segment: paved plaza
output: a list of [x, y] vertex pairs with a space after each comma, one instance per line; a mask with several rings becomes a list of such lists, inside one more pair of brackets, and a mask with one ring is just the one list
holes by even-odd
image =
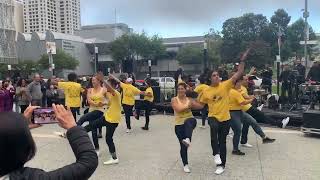
[[[253, 145], [253, 148], [242, 148], [241, 150], [245, 152], [246, 156], [236, 156], [231, 154], [232, 146], [231, 138], [227, 138], [228, 154], [226, 170], [222, 175], [218, 176], [214, 174], [215, 169], [209, 137], [209, 128], [204, 129], [196, 128], [193, 135], [192, 147], [189, 150], [189, 164], [192, 172], [189, 174], [183, 173], [182, 164], [179, 153], [179, 145], [174, 132], [174, 117], [167, 115], [153, 115], [151, 119], [150, 131], [144, 131], [139, 128], [144, 124], [144, 117], [139, 121], [132, 118], [133, 133], [129, 134], [125, 134], [125, 124], [124, 119], [117, 129], [114, 137], [118, 155], [120, 162], [118, 165], [106, 166], [102, 163], [110, 158], [104, 138], [100, 140], [100, 150], [99, 165], [91, 180], [98, 180], [184, 180], [188, 179], [193, 180], [219, 179], [228, 180], [320, 180], [320, 138], [306, 136], [297, 130], [284, 129], [264, 127], [266, 134], [273, 138], [276, 138], [276, 142], [272, 144], [262, 144], [260, 137], [254, 134], [253, 130], [250, 128], [249, 143]], [[52, 170], [66, 165], [75, 161], [72, 151], [66, 139], [59, 138], [52, 133], [63, 130], [56, 125], [46, 125], [40, 128], [32, 130], [32, 133], [36, 142], [38, 151], [34, 159], [27, 165], [29, 166], [46, 170]], [[198, 125], [202, 122], [199, 120]]]

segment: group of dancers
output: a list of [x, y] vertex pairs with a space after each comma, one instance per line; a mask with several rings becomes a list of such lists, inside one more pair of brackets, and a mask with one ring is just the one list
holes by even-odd
[[[197, 122], [192, 113], [191, 109], [196, 109], [201, 110], [203, 116], [202, 127], [203, 129], [207, 118], [210, 129], [211, 145], [213, 153], [213, 158], [217, 168], [215, 174], [222, 174], [225, 170], [227, 156], [226, 139], [231, 127], [234, 133], [233, 138], [233, 149], [232, 154], [237, 155], [246, 155], [239, 150], [239, 144], [246, 147], [252, 147], [248, 142], [248, 130], [250, 125], [261, 138], [263, 143], [273, 143], [275, 139], [267, 137], [255, 119], [257, 119], [277, 125], [284, 128], [289, 122], [288, 118], [278, 123], [269, 118], [251, 104], [254, 98], [253, 96], [249, 96], [246, 87], [246, 76], [244, 76], [244, 62], [250, 50], [249, 48], [241, 57], [238, 71], [233, 74], [230, 79], [222, 82], [218, 72], [213, 70], [210, 80], [210, 84], [206, 84], [205, 80], [200, 78], [200, 84], [194, 90], [198, 95], [197, 99], [187, 98], [188, 85], [183, 82], [179, 82], [177, 88], [177, 96], [172, 99], [171, 104], [174, 111], [175, 121], [175, 133], [178, 139], [180, 146], [180, 155], [182, 160], [184, 173], [191, 173], [188, 163], [188, 149], [191, 144], [192, 134]], [[123, 107], [127, 128], [127, 133], [131, 133], [131, 126], [130, 119], [133, 114], [139, 120], [140, 110], [142, 107], [145, 111], [146, 123], [142, 130], [149, 130], [149, 117], [152, 106], [154, 95], [149, 80], [146, 81], [147, 89], [142, 91], [132, 85], [132, 79], [128, 78], [123, 82], [110, 74], [108, 80], [104, 80], [101, 76], [98, 75], [92, 78], [93, 87], [88, 90], [88, 94], [89, 112], [81, 117], [77, 123], [79, 127], [85, 122], [89, 122], [85, 127], [87, 132], [92, 132], [92, 139], [97, 153], [99, 156], [99, 143], [97, 133], [97, 129], [106, 126], [106, 140], [111, 156], [110, 160], [104, 162], [105, 166], [119, 163], [113, 138], [114, 133], [121, 120], [121, 112]], [[133, 108], [135, 103], [135, 96], [140, 94], [144, 95], [143, 106], [135, 108], [135, 113], [133, 113]], [[120, 94], [118, 90], [120, 86], [122, 90]]]

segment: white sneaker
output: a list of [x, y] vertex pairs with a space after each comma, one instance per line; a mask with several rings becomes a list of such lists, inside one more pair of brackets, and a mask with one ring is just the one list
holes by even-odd
[[186, 147], [189, 147], [191, 144], [191, 142], [189, 138], [185, 138], [187, 139], [183, 139], [182, 142]]
[[119, 159], [115, 159], [111, 158], [111, 159], [103, 163], [104, 165], [108, 165], [117, 164], [119, 163]]
[[221, 174], [225, 171], [224, 167], [220, 166], [218, 166], [215, 172], [215, 174], [220, 175]]
[[254, 147], [248, 143], [244, 144], [241, 144], [241, 146], [249, 148], [250, 148]]
[[218, 165], [222, 164], [222, 162], [219, 154], [216, 154], [214, 157], [214, 161], [216, 165]]
[[127, 129], [126, 132], [127, 133], [131, 133], [132, 132], [131, 129]]
[[290, 121], [290, 117], [288, 117], [282, 120], [282, 128], [285, 128], [289, 122]]
[[264, 104], [263, 104], [258, 107], [256, 108], [260, 111], [262, 111], [262, 109], [264, 106]]
[[66, 133], [64, 132], [54, 132], [54, 134], [60, 137], [65, 138], [66, 138]]
[[96, 153], [99, 158], [100, 154], [99, 150], [95, 150]]
[[184, 172], [186, 173], [190, 173], [191, 172], [189, 166], [187, 165], [186, 164], [183, 168]]
[[233, 132], [231, 132], [227, 135], [229, 138], [233, 138]]
[[199, 128], [205, 129], [206, 127], [202, 125], [200, 125]]

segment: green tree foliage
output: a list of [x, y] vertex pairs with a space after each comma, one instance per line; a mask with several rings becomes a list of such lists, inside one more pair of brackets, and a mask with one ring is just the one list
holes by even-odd
[[[63, 50], [59, 49], [58, 49], [56, 54], [54, 55], [53, 56], [53, 62], [55, 65], [55, 69], [58, 71], [60, 71], [64, 69], [73, 70], [79, 65], [79, 61], [70, 55], [64, 52]], [[49, 67], [49, 58], [47, 54], [43, 54], [38, 62], [38, 63], [42, 69], [48, 69]]]
[[176, 58], [179, 62], [181, 64], [201, 64], [203, 61], [203, 48], [202, 48], [198, 46], [186, 45], [181, 48], [180, 49], [177, 54]]
[[134, 33], [130, 34], [126, 34], [118, 38], [118, 39], [111, 43], [111, 54], [114, 60], [119, 63], [123, 61], [129, 61], [141, 59], [149, 59], [156, 60], [160, 59], [161, 56], [165, 55], [165, 48], [160, 37], [156, 35], [151, 37], [149, 37], [144, 33], [139, 34], [137, 33]]
[[23, 61], [19, 61], [19, 63], [15, 65], [14, 64], [14, 69], [20, 71], [20, 74], [25, 77], [31, 74], [33, 73], [31, 72], [39, 72], [39, 71], [41, 68], [39, 64], [38, 63], [38, 62], [31, 60], [25, 60]]
[[[304, 41], [304, 20], [301, 18], [300, 18], [288, 27], [287, 34], [288, 39], [290, 47], [292, 50], [291, 54], [293, 55], [295, 54], [299, 56], [303, 56], [304, 52], [304, 50], [303, 46], [299, 44], [301, 42], [299, 41]], [[315, 40], [316, 38], [316, 36], [312, 28], [313, 27], [310, 27], [309, 32], [309, 39], [311, 40]], [[311, 45], [308, 45], [308, 52], [311, 53], [312, 53], [312, 47], [315, 47]]]
[[268, 19], [261, 14], [256, 14], [251, 13], [247, 14], [242, 15], [244, 16], [229, 19], [224, 22], [222, 32], [223, 36], [223, 40], [221, 48], [221, 56], [224, 63], [233, 63], [239, 61], [240, 53], [246, 49], [246, 48], [251, 47], [253, 52], [251, 52], [248, 58], [251, 64], [258, 67], [270, 62], [271, 56], [270, 46], [268, 42], [272, 37], [270, 34], [271, 30]]

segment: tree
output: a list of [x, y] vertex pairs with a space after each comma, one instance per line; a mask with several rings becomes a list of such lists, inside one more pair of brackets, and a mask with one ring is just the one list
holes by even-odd
[[203, 61], [203, 48], [199, 47], [200, 46], [185, 45], [178, 51], [176, 59], [178, 60], [180, 64], [201, 64]]
[[19, 61], [19, 63], [15, 65], [14, 64], [14, 69], [18, 71], [19, 71], [20, 76], [25, 77], [26, 77], [31, 74], [33, 73], [31, 72], [39, 72], [41, 68], [38, 62], [31, 60], [26, 60], [22, 61]]
[[220, 32], [216, 31], [215, 31], [212, 27], [206, 35], [205, 34], [205, 39], [208, 44], [208, 58], [209, 64], [217, 65], [218, 64], [221, 62], [221, 49], [223, 42], [223, 40], [220, 34]]
[[[66, 53], [62, 50], [61, 49], [57, 49], [57, 53], [53, 55], [53, 62], [55, 65], [55, 70], [58, 71], [62, 71], [63, 69], [74, 70], [79, 65], [79, 61], [70, 55]], [[49, 67], [49, 58], [47, 54], [43, 54], [38, 62], [38, 63], [42, 69], [48, 69]]]
[[110, 47], [112, 57], [117, 63], [121, 63], [128, 62], [133, 63], [137, 60], [156, 60], [161, 59], [161, 57], [165, 55], [165, 48], [160, 37], [156, 35], [151, 37], [149, 37], [144, 33], [139, 34], [137, 33], [134, 33], [130, 34], [126, 34], [120, 37], [111, 43], [111, 49]]
[[286, 31], [287, 28], [289, 23], [290, 23], [291, 17], [292, 16], [289, 16], [287, 12], [283, 9], [278, 9], [278, 10], [274, 12], [274, 14], [271, 18], [271, 23], [277, 26], [281, 26], [279, 27], [283, 30], [281, 31]]
[[239, 61], [240, 53], [245, 50], [250, 45], [258, 55], [254, 56], [254, 60], [251, 61], [252, 64], [256, 66], [270, 62], [271, 57], [269, 40], [272, 39], [271, 32], [272, 32], [267, 18], [261, 14], [256, 14], [251, 13], [235, 18], [231, 18], [227, 20], [223, 23], [223, 28], [222, 32], [223, 36], [223, 39], [221, 47], [221, 57], [224, 63], [233, 63]]
[[[287, 38], [290, 44], [290, 48], [292, 49], [292, 55], [294, 55], [303, 56], [304, 52], [304, 49], [302, 45], [300, 45], [300, 41], [304, 41], [304, 37], [305, 31], [304, 33], [305, 24], [303, 19], [301, 18], [300, 18], [288, 27], [288, 32], [287, 30], [288, 36], [287, 34], [288, 38]], [[309, 32], [310, 32], [309, 37], [310, 40], [315, 40], [316, 38], [316, 36], [311, 26], [310, 25]], [[310, 45], [308, 45], [308, 52], [309, 54], [312, 53], [312, 50], [314, 46]]]

